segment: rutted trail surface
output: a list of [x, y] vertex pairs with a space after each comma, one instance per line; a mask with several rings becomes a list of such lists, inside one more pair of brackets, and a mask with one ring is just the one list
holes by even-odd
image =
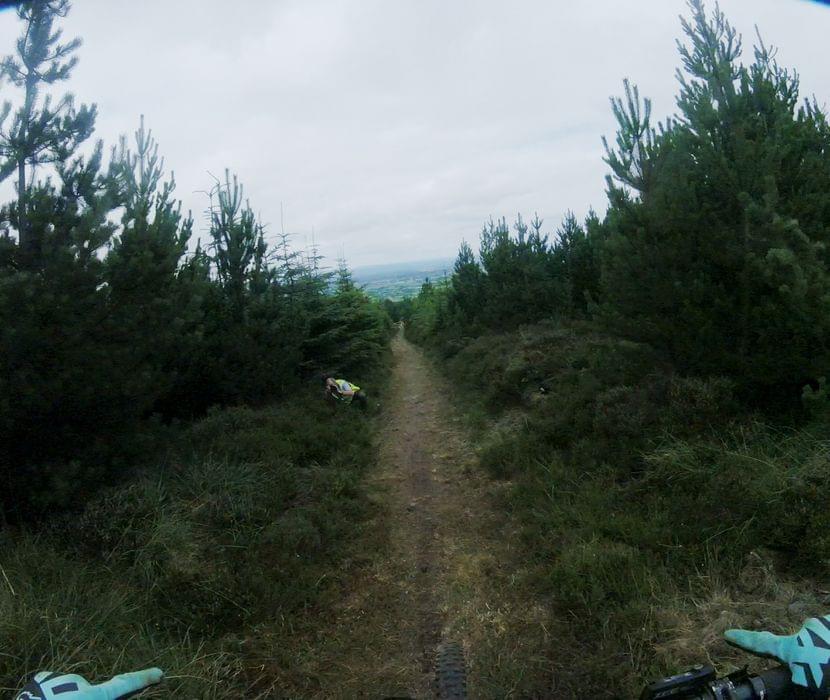
[[514, 576], [512, 543], [518, 540], [495, 501], [503, 487], [477, 474], [475, 452], [460, 418], [455, 416], [447, 399], [445, 385], [420, 352], [399, 334], [393, 342], [394, 371], [379, 430], [378, 464], [367, 485], [378, 507], [377, 516], [358, 544], [331, 627], [318, 631], [319, 639], [307, 641], [304, 669], [294, 669], [316, 681], [307, 689], [309, 697], [432, 697], [433, 663], [437, 644], [449, 639], [462, 643], [468, 656], [471, 697], [503, 696], [512, 694], [495, 676], [513, 674], [513, 669], [500, 669], [519, 654], [524, 665], [532, 662], [522, 648], [528, 640], [546, 634], [542, 612], [523, 601], [511, 599]]

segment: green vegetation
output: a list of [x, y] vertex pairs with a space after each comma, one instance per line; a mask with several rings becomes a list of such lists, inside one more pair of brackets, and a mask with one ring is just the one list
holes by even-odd
[[593, 211], [582, 225], [569, 214], [551, 243], [537, 217], [528, 224], [519, 215], [513, 237], [504, 219], [487, 224], [481, 234], [478, 260], [469, 245], [462, 246], [446, 289], [416, 311], [421, 334], [456, 338], [550, 318], [590, 318], [621, 336], [652, 345], [686, 375], [732, 377], [741, 395], [766, 409], [798, 402], [803, 385], [817, 383], [830, 367], [829, 281], [826, 245], [830, 190], [830, 133], [824, 112], [813, 99], [798, 107], [798, 76], [778, 66], [774, 51], [760, 44], [749, 67], [739, 63], [741, 45], [734, 30], [719, 11], [708, 17], [699, 1], [693, 0], [691, 21], [684, 24], [688, 42], [681, 52], [683, 67], [677, 114], [655, 128], [651, 123], [651, 105], [626, 81], [624, 98], [611, 101], [620, 126], [614, 144], [607, 146], [609, 208], [601, 220]]
[[464, 243], [449, 281], [424, 284], [417, 298], [393, 310], [408, 319], [407, 334], [433, 351], [458, 389], [456, 399], [479, 428], [481, 465], [494, 477], [512, 483], [505, 504], [522, 523], [523, 557], [532, 570], [520, 584], [526, 594], [549, 610], [544, 645], [522, 653], [551, 662], [529, 666], [518, 656], [494, 669], [489, 682], [495, 694], [544, 695], [551, 687], [564, 697], [635, 695], [648, 678], [708, 660], [726, 666], [747, 658], [727, 648], [720, 635], [730, 625], [790, 631], [810, 614], [827, 612], [823, 594], [830, 579], [826, 507], [830, 492], [827, 465], [825, 377], [830, 367], [828, 260], [826, 256], [830, 135], [823, 110], [812, 100], [798, 107], [798, 77], [777, 65], [774, 51], [760, 44], [749, 67], [739, 63], [740, 40], [723, 15], [693, 0], [685, 31], [677, 115], [653, 128], [649, 103], [626, 81], [624, 99], [611, 101], [620, 129], [607, 149], [609, 209], [602, 218], [592, 212], [583, 224], [568, 215], [551, 242], [538, 219], [516, 221], [513, 235], [504, 220], [489, 222], [482, 231], [478, 255]]
[[45, 96], [71, 75], [80, 41], [61, 44], [57, 23], [70, 10], [67, 0], [21, 3], [22, 34], [16, 53], [0, 65], [2, 76], [22, 91], [20, 107], [0, 111], [0, 178], [19, 175], [16, 201], [0, 209], [0, 545], [0, 686], [6, 695], [34, 671], [80, 672], [94, 679], [158, 664], [169, 678], [157, 697], [274, 697], [275, 688], [292, 688], [298, 633], [326, 610], [326, 594], [336, 588], [338, 564], [368, 511], [358, 483], [373, 458], [370, 416], [322, 404], [319, 371], [342, 373], [372, 390], [381, 384], [391, 323], [383, 308], [355, 286], [345, 265], [334, 274], [323, 271], [317, 258], [292, 249], [286, 237], [271, 247], [236, 178], [227, 173], [210, 194], [208, 244], [191, 243], [193, 220], [181, 212], [152, 135], [142, 121], [131, 147], [124, 139], [106, 167], [100, 142], [84, 157], [78, 147], [93, 134], [96, 109]]
[[371, 419], [356, 411], [331, 411], [314, 392], [274, 408], [217, 410], [177, 435], [167, 455], [128, 485], [100, 490], [80, 512], [53, 520], [45, 531], [0, 532], [3, 555], [0, 597], [0, 689], [5, 693], [17, 688], [22, 676], [44, 669], [74, 671], [95, 679], [156, 664], [164, 669], [168, 679], [156, 697], [274, 697], [275, 687], [286, 693], [292, 687], [290, 675], [303, 651], [298, 642], [303, 628], [325, 615], [327, 600], [337, 593], [338, 561], [370, 512], [360, 486], [362, 474], [372, 464]]
[[[275, 249], [266, 243], [264, 225], [257, 221], [236, 177], [228, 175], [214, 186], [210, 204], [209, 245], [190, 244], [193, 223], [173, 198], [174, 180], [165, 180], [157, 145], [142, 121], [131, 149], [124, 139], [105, 170], [100, 142], [88, 158], [77, 154], [78, 145], [93, 132], [95, 107], [75, 109], [69, 97], [54, 105], [36, 89], [68, 78], [79, 42], [60, 44], [52, 24], [69, 9], [66, 0], [22, 4], [19, 12], [25, 30], [16, 55], [2, 63], [2, 74], [24, 89], [24, 102], [5, 129], [0, 174], [25, 173], [18, 199], [0, 212], [4, 232], [0, 240], [0, 441], [6, 448], [0, 456], [0, 521], [30, 521], [60, 509], [74, 508], [103, 482], [128, 477], [148, 419], [156, 416], [165, 421], [198, 417], [213, 405], [261, 405], [288, 395], [321, 368], [353, 373], [382, 359], [390, 325], [382, 309], [354, 286], [345, 267], [334, 276], [320, 269], [319, 261], [292, 250], [286, 238]], [[35, 181], [43, 163], [53, 164], [55, 172]]]
[[[784, 631], [799, 624], [806, 615], [827, 612], [823, 592], [828, 579], [827, 520], [823, 504], [830, 495], [827, 467], [826, 418], [819, 416], [799, 427], [779, 427], [744, 409], [734, 396], [734, 385], [726, 379], [682, 377], [645, 345], [607, 335], [580, 324], [545, 323], [468, 340], [444, 365], [457, 390], [455, 400], [478, 427], [480, 464], [494, 477], [512, 482], [504, 504], [522, 524], [521, 568], [530, 571], [518, 585], [528, 600], [537, 600], [549, 608], [547, 645], [514, 658], [502, 649], [488, 681], [495, 695], [515, 687], [530, 697], [553, 684], [567, 696], [636, 695], [646, 680], [711, 658], [723, 668], [746, 661], [719, 638], [724, 628], [739, 625]], [[525, 663], [528, 654], [551, 658], [547, 665]]]
[[507, 481], [505, 504], [522, 528], [520, 591], [544, 633], [517, 631], [511, 648], [470, 650], [493, 695], [592, 697], [636, 693], [646, 678], [710, 658], [726, 666], [741, 658], [720, 640], [726, 626], [790, 629], [811, 613], [826, 612], [830, 564], [827, 376], [830, 369], [830, 284], [827, 225], [830, 220], [830, 127], [816, 100], [799, 105], [797, 75], [778, 66], [774, 51], [760, 43], [749, 66], [740, 63], [741, 43], [724, 16], [690, 0], [676, 116], [653, 126], [650, 105], [629, 82], [612, 106], [620, 128], [607, 148], [609, 209], [580, 221], [569, 214], [551, 239], [539, 219], [487, 222], [476, 251], [464, 243], [449, 278], [422, 282], [417, 299], [372, 300], [344, 265], [331, 274], [284, 238], [271, 247], [237, 179], [227, 172], [210, 193], [208, 242], [192, 244], [193, 219], [181, 212], [151, 133], [141, 122], [131, 147], [124, 140], [106, 165], [101, 143], [82, 156], [80, 148], [93, 135], [97, 109], [53, 97], [75, 66], [78, 40], [62, 44], [56, 24], [70, 9], [67, 0], [21, 3], [22, 38], [0, 73], [19, 93], [19, 106], [0, 109], [0, 180], [17, 175], [16, 199], [0, 210], [0, 562], [0, 689], [9, 690], [36, 669], [76, 671], [95, 678], [156, 663], [167, 671], [168, 683], [150, 694], [208, 698], [298, 696], [322, 692], [304, 666], [324, 621], [331, 620], [350, 546], [372, 512], [360, 480], [373, 458], [371, 415], [323, 404], [315, 381], [322, 369], [378, 385], [393, 318], [441, 360], [480, 435], [480, 463], [494, 479]]

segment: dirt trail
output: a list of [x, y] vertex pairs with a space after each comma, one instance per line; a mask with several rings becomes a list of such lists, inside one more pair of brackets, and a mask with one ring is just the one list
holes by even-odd
[[331, 627], [319, 632], [319, 638], [308, 646], [304, 668], [296, 669], [317, 681], [303, 696], [353, 698], [432, 697], [433, 663], [436, 646], [446, 638], [461, 642], [467, 651], [472, 698], [490, 696], [483, 679], [511, 650], [506, 648], [516, 621], [526, 622], [529, 614], [524, 601], [511, 601], [511, 545], [517, 538], [494, 501], [504, 487], [478, 474], [474, 449], [466, 430], [448, 402], [445, 384], [419, 351], [399, 334], [393, 341], [394, 370], [379, 425], [378, 464], [367, 485], [379, 513], [358, 544]]
[[446, 619], [446, 597], [454, 539], [457, 533], [459, 514], [469, 513], [470, 493], [464, 489], [474, 457], [457, 420], [452, 417], [441, 382], [419, 352], [399, 335], [392, 344], [396, 360], [387, 424], [380, 450], [381, 470], [376, 479], [389, 485], [392, 529], [390, 533], [401, 571], [406, 571], [407, 584], [400, 614], [414, 634], [414, 657], [408, 663], [421, 673], [413, 688], [419, 698], [429, 693], [435, 649], [440, 642]]

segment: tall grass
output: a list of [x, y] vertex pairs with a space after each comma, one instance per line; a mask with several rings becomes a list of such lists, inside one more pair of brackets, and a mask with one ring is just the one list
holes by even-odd
[[[354, 410], [332, 410], [315, 397], [300, 397], [278, 407], [261, 410], [239, 408], [217, 411], [180, 434], [166, 461], [128, 486], [112, 488], [97, 495], [78, 512], [37, 533], [22, 531], [0, 533], [0, 690], [5, 693], [17, 688], [23, 678], [39, 670], [60, 670], [98, 679], [129, 670], [157, 665], [166, 671], [167, 679], [155, 696], [192, 698], [273, 697], [281, 681], [273, 670], [284, 658], [295, 628], [324, 610], [326, 593], [334, 584], [337, 561], [367, 515], [367, 503], [360, 488], [361, 475], [372, 460], [371, 419]], [[273, 647], [267, 657], [256, 639], [266, 634]]]

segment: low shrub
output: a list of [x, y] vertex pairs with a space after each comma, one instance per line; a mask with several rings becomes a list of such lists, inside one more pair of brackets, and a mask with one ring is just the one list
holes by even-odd
[[[517, 398], [509, 411], [490, 403], [491, 419], [481, 425], [480, 463], [493, 477], [512, 480], [507, 505], [522, 524], [523, 558], [532, 571], [519, 584], [527, 598], [548, 601], [557, 635], [544, 653], [559, 660], [550, 686], [597, 697], [615, 693], [635, 695], [649, 677], [678, 671], [715, 653], [727, 663], [739, 658], [722, 643], [723, 628], [736, 625], [783, 630], [796, 621], [789, 612], [793, 601], [815, 601], [810, 589], [826, 589], [830, 576], [830, 519], [824, 506], [830, 497], [830, 443], [825, 438], [828, 414], [814, 410], [815, 424], [800, 429], [776, 427], [742, 410], [728, 378], [682, 378], [646, 346], [599, 335], [586, 326], [562, 328], [546, 324], [473, 341], [444, 367], [456, 384], [481, 375]], [[770, 558], [762, 602], [745, 589], [749, 567], [761, 551]], [[474, 414], [482, 407], [480, 396], [457, 392], [458, 403]]]
[[167, 461], [129, 486], [113, 487], [90, 500], [81, 513], [56, 520], [38, 535], [3, 533], [3, 570], [0, 581], [0, 688], [10, 691], [36, 669], [73, 670], [93, 678], [153, 665], [162, 666], [171, 678], [158, 693], [166, 697], [225, 697], [242, 694], [261, 681], [251, 670], [238, 641], [264, 621], [280, 620], [278, 634], [288, 634], [293, 617], [321, 600], [330, 572], [369, 511], [360, 484], [363, 472], [373, 459], [369, 419], [353, 410], [333, 411], [315, 396], [299, 396], [289, 403], [261, 410], [233, 408], [215, 412], [181, 433]]

